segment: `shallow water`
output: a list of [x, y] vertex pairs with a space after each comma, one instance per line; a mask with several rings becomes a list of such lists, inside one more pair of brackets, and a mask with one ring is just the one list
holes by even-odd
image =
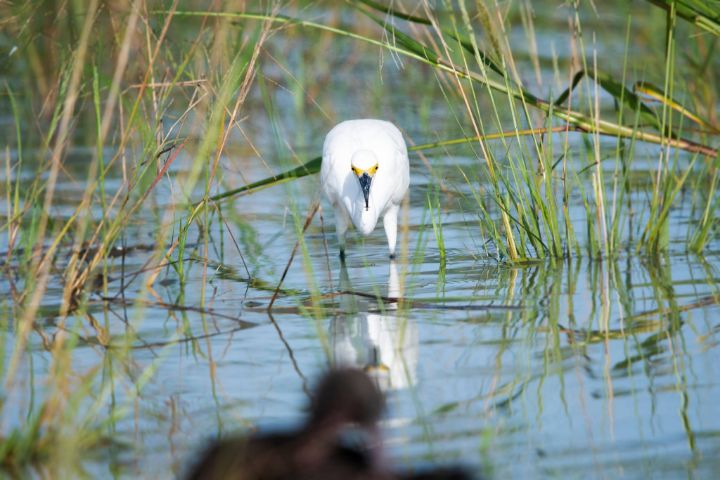
[[[149, 291], [142, 288], [158, 227], [169, 207], [183, 200], [176, 185], [162, 181], [122, 239], [129, 253], [109, 260], [109, 293], [91, 292], [86, 316], [72, 317], [64, 328], [79, 334], [72, 365], [79, 373], [98, 366], [113, 386], [113, 404], [123, 404], [144, 369], [156, 362], [157, 370], [127, 414], [112, 427], [112, 435], [123, 445], [84, 463], [81, 468], [96, 476], [163, 478], [181, 473], [203, 439], [239, 429], [293, 424], [301, 417], [308, 387], [330, 364], [383, 365], [379, 378], [389, 397], [389, 411], [383, 423], [391, 456], [403, 463], [461, 462], [492, 478], [568, 477], [573, 478], [709, 478], [720, 469], [720, 387], [715, 370], [720, 361], [719, 242], [712, 242], [702, 257], [684, 253], [684, 240], [693, 216], [691, 193], [681, 196], [672, 211], [669, 250], [656, 258], [628, 252], [613, 260], [536, 261], [519, 266], [506, 264], [487, 241], [473, 197], [483, 165], [468, 147], [411, 155], [412, 184], [408, 202], [401, 213], [400, 256], [391, 264], [381, 228], [366, 240], [351, 234], [346, 269], [338, 261], [332, 214], [326, 202], [312, 221], [269, 315], [267, 309], [308, 212], [318, 197], [317, 178], [309, 177], [234, 199], [223, 206], [224, 223], [212, 215], [207, 244], [196, 228], [189, 234], [182, 275], [166, 266]], [[237, 186], [295, 166], [288, 158], [317, 156], [325, 132], [340, 119], [371, 116], [387, 118], [399, 125], [412, 144], [464, 135], [467, 121], [457, 123], [430, 70], [341, 38], [327, 56], [318, 56], [312, 45], [325, 38], [311, 34], [289, 40], [278, 33], [267, 49], [307, 83], [324, 73], [326, 85], [305, 94], [272, 59], [265, 59], [260, 80], [269, 91], [269, 101], [255, 89], [248, 102], [242, 127], [266, 162], [260, 162], [243, 137], [236, 134], [221, 161], [225, 185]], [[40, 334], [33, 336], [23, 376], [28, 384], [5, 408], [22, 411], [30, 391], [41, 397], [50, 357]], [[68, 161], [70, 174], [59, 185], [53, 216], [66, 219], [83, 196], [82, 168], [93, 149], [77, 147]], [[567, 10], [536, 8], [536, 36], [565, 60]], [[658, 149], [640, 144], [635, 149], [633, 201], [648, 199]], [[598, 32], [599, 56], [624, 50], [624, 17], [609, 26], [591, 17], [584, 27]], [[62, 286], [58, 280], [50, 286], [41, 309], [42, 332], [56, 334]], [[524, 32], [519, 22], [511, 37], [521, 70], [534, 79]], [[580, 192], [575, 190], [570, 213], [582, 244], [585, 216]], [[438, 245], [427, 202], [440, 203], [444, 249]], [[555, 91], [551, 56], [541, 55], [543, 84], [537, 91]], [[588, 164], [581, 135], [569, 137], [579, 166]], [[631, 55], [654, 48], [650, 22]], [[132, 354], [119, 362], [106, 340], [118, 346], [130, 339]], [[646, 214], [639, 208], [625, 234], [638, 236]], [[193, 158], [191, 144], [172, 168], [182, 174]], [[601, 155], [613, 159], [617, 143], [603, 140]], [[105, 188], [120, 188], [122, 172], [118, 169]], [[16, 288], [9, 277], [0, 277], [0, 293]], [[501, 144], [493, 144], [499, 156], [512, 152]], [[386, 297], [407, 299], [398, 305]], [[649, 59], [639, 70], [654, 67]], [[609, 179], [615, 166], [606, 166]], [[267, 114], [268, 101], [276, 113]]]

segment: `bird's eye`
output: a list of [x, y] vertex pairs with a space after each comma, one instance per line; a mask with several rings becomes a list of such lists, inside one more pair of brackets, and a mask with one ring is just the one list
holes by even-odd
[[379, 166], [376, 164], [375, 166], [371, 167], [368, 171], [368, 172], [370, 175], [374, 175], [377, 171]]
[[353, 173], [357, 176], [360, 176], [362, 172], [361, 171], [360, 169], [353, 166], [351, 166], [351, 169]]

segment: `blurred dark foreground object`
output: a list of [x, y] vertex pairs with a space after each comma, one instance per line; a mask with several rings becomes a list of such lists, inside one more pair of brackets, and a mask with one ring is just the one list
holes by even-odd
[[378, 423], [384, 409], [384, 395], [368, 375], [358, 369], [337, 369], [329, 372], [321, 380], [316, 389], [306, 424], [297, 431], [225, 439], [214, 442], [207, 448], [190, 471], [187, 480], [310, 480], [343, 479], [390, 480], [394, 479], [463, 480], [474, 478], [463, 469], [453, 467], [402, 473], [392, 471], [386, 466], [382, 451], [382, 443]]

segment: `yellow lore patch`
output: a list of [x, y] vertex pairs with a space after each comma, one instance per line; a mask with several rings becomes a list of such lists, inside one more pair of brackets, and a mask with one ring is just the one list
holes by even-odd
[[370, 176], [374, 176], [378, 169], [379, 164], [377, 164], [367, 170], [365, 170], [352, 166], [351, 165], [351, 169], [355, 175], [359, 177], [366, 173]]

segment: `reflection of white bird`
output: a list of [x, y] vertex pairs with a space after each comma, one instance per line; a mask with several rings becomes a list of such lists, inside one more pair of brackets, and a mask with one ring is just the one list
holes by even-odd
[[345, 245], [345, 234], [351, 222], [360, 233], [367, 236], [375, 229], [378, 218], [382, 216], [390, 252], [390, 258], [394, 258], [397, 234], [397, 218], [400, 204], [409, 187], [409, 163], [406, 145], [400, 131], [392, 124], [383, 120], [361, 119], [342, 122], [333, 128], [325, 138], [321, 171], [321, 186], [335, 211], [337, 235], [340, 247], [340, 256], [344, 259]]
[[[399, 316], [393, 312], [397, 304], [387, 304], [384, 313], [361, 313], [353, 315], [355, 309], [353, 305], [345, 305], [345, 313], [350, 315], [335, 318], [331, 324], [331, 334], [334, 364], [338, 366], [360, 367], [377, 380], [383, 390], [394, 390], [407, 388], [415, 383], [417, 369], [419, 340], [417, 326], [411, 319]], [[401, 294], [397, 268], [395, 262], [390, 262], [388, 289], [388, 296], [398, 298]], [[344, 268], [341, 272], [341, 288], [351, 290], [347, 272]]]

